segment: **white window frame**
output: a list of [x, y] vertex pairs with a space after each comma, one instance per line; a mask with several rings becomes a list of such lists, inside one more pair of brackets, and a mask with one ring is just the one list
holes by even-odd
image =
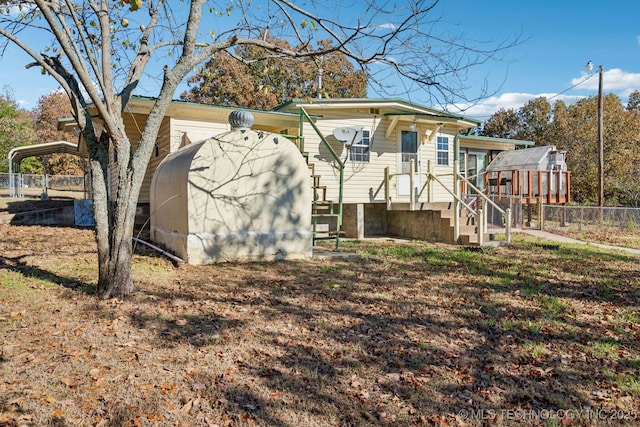
[[361, 141], [357, 144], [352, 144], [349, 151], [349, 160], [353, 162], [360, 163], [369, 163], [370, 161], [371, 138], [371, 134], [369, 130], [362, 129], [362, 137]]
[[[441, 166], [449, 166], [449, 149], [450, 145], [449, 140], [449, 136], [445, 135], [438, 135], [436, 139], [436, 165]], [[441, 148], [441, 144], [446, 144], [446, 148]]]

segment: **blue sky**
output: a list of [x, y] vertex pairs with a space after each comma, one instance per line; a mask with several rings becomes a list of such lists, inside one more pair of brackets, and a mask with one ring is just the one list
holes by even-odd
[[489, 79], [489, 86], [498, 92], [481, 104], [467, 110], [466, 114], [483, 120], [499, 108], [519, 108], [530, 99], [541, 96], [573, 102], [580, 97], [597, 95], [598, 85], [597, 74], [571, 89], [575, 85], [587, 77], [585, 66], [588, 61], [593, 61], [595, 71], [600, 64], [604, 67], [603, 85], [604, 93], [616, 93], [625, 103], [629, 93], [640, 88], [640, 2], [635, 0], [586, 1], [564, 0], [516, 1], [499, 0], [485, 1], [459, 0], [441, 3], [446, 15], [452, 19], [455, 15], [467, 35], [481, 39], [498, 40], [519, 34], [522, 39], [522, 44], [504, 54], [503, 61], [479, 66], [474, 70], [473, 77], [479, 82], [485, 77]]
[[[465, 115], [484, 120], [500, 108], [519, 108], [532, 98], [545, 96], [552, 101], [562, 99], [569, 103], [574, 102], [581, 97], [597, 95], [598, 75], [585, 80], [587, 73], [584, 67], [588, 61], [604, 66], [604, 91], [616, 93], [625, 103], [629, 93], [640, 88], [640, 27], [637, 23], [640, 18], [640, 0], [616, 0], [591, 2], [572, 0], [493, 0], [489, 1], [467, 0], [442, 0], [439, 6], [444, 20], [451, 31], [461, 33], [470, 39], [498, 42], [520, 36], [521, 44], [501, 54], [500, 60], [478, 65], [469, 75], [471, 88], [478, 88], [487, 81], [489, 92], [496, 93], [475, 106], [461, 105]], [[23, 108], [31, 109], [36, 105], [38, 98], [58, 88], [54, 80], [40, 74], [39, 68], [25, 70], [24, 65], [30, 60], [15, 47], [10, 47], [0, 61], [0, 88], [9, 85]], [[427, 96], [418, 91], [406, 96], [408, 100], [426, 105]]]

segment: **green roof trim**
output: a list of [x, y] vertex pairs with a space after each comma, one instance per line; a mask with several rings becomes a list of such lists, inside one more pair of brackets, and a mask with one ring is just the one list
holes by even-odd
[[[177, 99], [171, 101], [172, 104], [180, 104], [198, 106], [222, 109], [233, 110], [240, 110], [252, 112], [256, 113], [275, 114], [294, 117], [298, 115], [297, 113], [293, 113], [281, 111], [255, 109], [237, 106], [229, 106], [190, 101], [188, 101]], [[133, 95], [130, 99], [136, 99], [144, 101], [154, 101], [158, 98], [146, 96]]]

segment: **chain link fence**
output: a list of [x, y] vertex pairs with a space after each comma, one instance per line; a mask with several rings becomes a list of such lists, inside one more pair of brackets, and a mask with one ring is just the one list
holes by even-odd
[[10, 181], [11, 177], [10, 174], [6, 173], [0, 173], [0, 189], [9, 188], [10, 186]]
[[550, 231], [557, 230], [580, 231], [599, 231], [609, 228], [614, 228], [631, 231], [640, 231], [640, 208], [624, 207], [600, 207], [578, 206], [544, 205], [543, 210], [543, 229]]
[[54, 175], [6, 173], [0, 173], [0, 196], [5, 196], [22, 198], [27, 197], [41, 197], [43, 194], [48, 195], [67, 195], [71, 197], [76, 198], [84, 193], [87, 188], [85, 184], [86, 178], [84, 175]]

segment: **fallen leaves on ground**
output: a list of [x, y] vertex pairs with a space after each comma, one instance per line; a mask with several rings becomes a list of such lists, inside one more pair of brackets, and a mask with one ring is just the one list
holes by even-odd
[[[161, 257], [140, 247], [134, 261], [134, 275], [139, 291], [125, 300], [99, 301], [91, 293], [96, 280], [95, 242], [90, 230], [0, 225], [0, 326], [4, 336], [0, 350], [0, 425], [137, 426], [247, 426], [482, 425], [483, 421], [461, 416], [479, 410], [563, 410], [588, 408], [631, 415], [640, 409], [640, 386], [637, 375], [640, 365], [640, 275], [638, 257], [586, 247], [563, 246], [553, 250], [519, 237], [512, 246], [473, 252], [458, 247], [418, 242], [345, 242], [342, 249], [360, 254], [358, 258], [267, 263], [175, 267]], [[491, 425], [513, 425], [506, 417], [491, 417]], [[522, 425], [543, 424], [538, 418]]]

